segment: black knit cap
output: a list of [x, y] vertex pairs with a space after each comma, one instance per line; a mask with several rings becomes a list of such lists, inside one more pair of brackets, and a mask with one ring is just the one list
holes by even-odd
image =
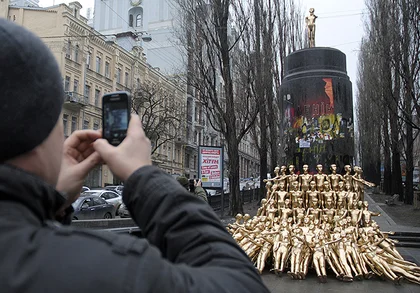
[[47, 138], [59, 119], [64, 99], [64, 93], [61, 74], [54, 56], [44, 43], [36, 36], [28, 30], [5, 19], [0, 19], [0, 162], [10, 159], [30, 151], [40, 144]]

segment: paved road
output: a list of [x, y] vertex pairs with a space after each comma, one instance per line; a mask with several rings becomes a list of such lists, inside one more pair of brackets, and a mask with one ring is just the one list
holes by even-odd
[[409, 283], [406, 281], [402, 281], [400, 285], [396, 285], [390, 281], [383, 281], [380, 279], [374, 279], [358, 281], [355, 281], [351, 283], [347, 283], [337, 280], [332, 276], [328, 277], [328, 282], [323, 284], [319, 283], [315, 273], [309, 273], [307, 279], [303, 280], [293, 280], [286, 275], [280, 277], [268, 272], [264, 272], [262, 276], [264, 282], [269, 289], [273, 293], [287, 292], [288, 293], [309, 293], [328, 292], [351, 293], [373, 292], [388, 293], [394, 292], [405, 293], [420, 293], [420, 285]]

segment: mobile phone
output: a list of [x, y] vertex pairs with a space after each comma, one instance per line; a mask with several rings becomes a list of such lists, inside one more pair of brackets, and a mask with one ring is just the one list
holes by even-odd
[[127, 92], [120, 91], [122, 92], [116, 92], [105, 94], [102, 99], [103, 138], [107, 139], [110, 144], [116, 146], [122, 142], [126, 136], [130, 117], [131, 101], [131, 95]]

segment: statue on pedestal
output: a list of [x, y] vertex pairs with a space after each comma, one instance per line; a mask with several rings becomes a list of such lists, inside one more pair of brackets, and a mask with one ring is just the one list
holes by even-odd
[[310, 48], [315, 47], [315, 35], [316, 27], [315, 22], [317, 18], [317, 17], [314, 13], [314, 8], [310, 8], [309, 10], [309, 14], [305, 19], [307, 27], [308, 32], [307, 33], [308, 37], [309, 45]]

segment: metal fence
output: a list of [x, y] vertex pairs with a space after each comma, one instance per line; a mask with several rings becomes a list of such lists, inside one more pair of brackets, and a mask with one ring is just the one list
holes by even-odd
[[[259, 189], [252, 189], [250, 190], [244, 190], [240, 191], [243, 203], [248, 203], [254, 201], [258, 199], [258, 193]], [[221, 204], [222, 198], [221, 194], [218, 194], [207, 198], [211, 207], [216, 211], [220, 210], [221, 208]], [[224, 207], [225, 210], [229, 209], [230, 195], [230, 193], [225, 193], [223, 197]]]

